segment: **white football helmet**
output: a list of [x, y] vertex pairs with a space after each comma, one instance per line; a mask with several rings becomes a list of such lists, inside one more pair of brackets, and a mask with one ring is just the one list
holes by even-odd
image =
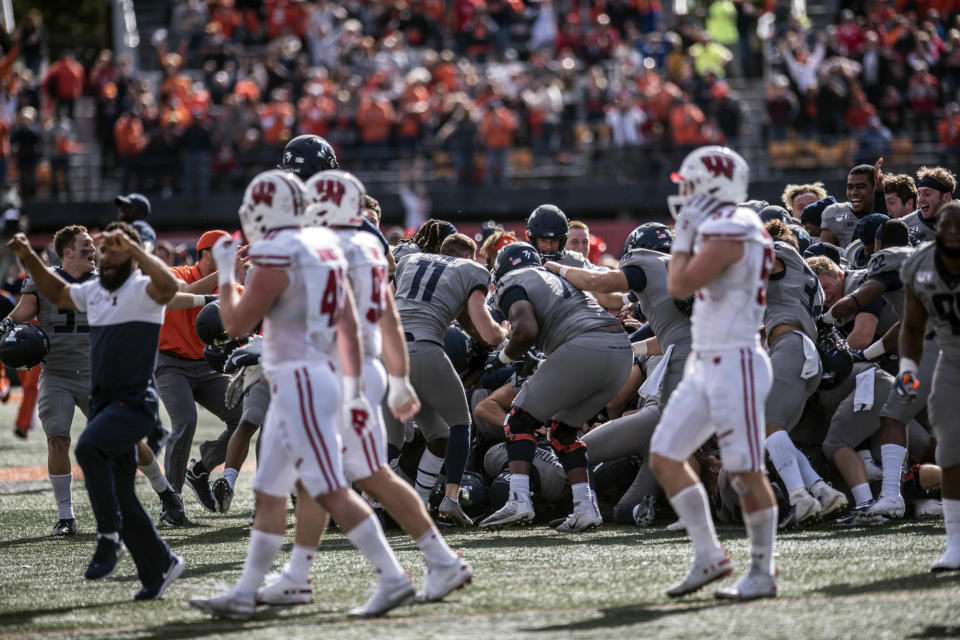
[[340, 170], [327, 170], [315, 174], [306, 181], [307, 213], [311, 225], [333, 227], [361, 227], [364, 220], [362, 213], [365, 205], [366, 190], [363, 185], [353, 174]]
[[288, 227], [301, 227], [307, 224], [305, 193], [302, 181], [295, 174], [277, 169], [273, 169], [258, 174], [249, 184], [245, 191], [239, 214], [242, 229], [249, 243], [255, 242], [263, 238], [269, 230]]
[[686, 199], [696, 195], [708, 196], [720, 203], [738, 203], [747, 199], [749, 176], [749, 166], [741, 155], [730, 148], [716, 145], [698, 147], [686, 156], [677, 172], [671, 173], [671, 181], [681, 186], [679, 195], [667, 197], [672, 217], [677, 218]]

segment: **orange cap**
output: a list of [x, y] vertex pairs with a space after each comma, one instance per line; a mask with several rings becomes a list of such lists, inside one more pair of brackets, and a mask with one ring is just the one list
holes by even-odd
[[198, 253], [203, 250], [211, 248], [221, 237], [229, 236], [228, 232], [223, 230], [211, 230], [202, 234], [197, 243], [196, 249]]

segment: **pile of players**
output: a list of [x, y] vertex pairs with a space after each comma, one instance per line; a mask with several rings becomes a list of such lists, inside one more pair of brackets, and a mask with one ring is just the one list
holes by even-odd
[[[960, 442], [947, 420], [954, 406], [960, 309], [960, 206], [949, 202], [956, 183], [945, 169], [920, 173], [920, 208], [902, 221], [872, 214], [879, 171], [867, 165], [850, 171], [847, 203], [832, 202], [817, 184], [792, 189], [791, 204], [807, 203], [798, 220], [781, 208], [747, 200], [748, 166], [737, 153], [716, 146], [692, 152], [673, 176], [681, 192], [670, 201], [677, 225], [643, 224], [629, 235], [617, 269], [599, 268], [564, 246], [571, 226], [558, 206], [541, 205], [527, 218], [527, 243], [495, 231], [480, 247], [448, 222], [430, 219], [410, 241], [390, 249], [376, 228], [376, 205], [356, 178], [336, 169], [336, 158], [322, 138], [292, 141], [279, 168], [259, 175], [249, 184], [239, 213], [247, 248], [224, 236], [212, 246], [221, 297], [202, 311], [197, 327], [212, 365], [233, 375], [227, 404], [268, 401], [254, 484], [257, 504], [247, 561], [239, 581], [226, 593], [190, 602], [213, 615], [247, 618], [257, 605], [311, 602], [310, 568], [329, 513], [375, 568], [381, 580], [357, 615], [380, 615], [414, 596], [414, 589], [383, 538], [381, 524], [393, 521], [415, 538], [428, 567], [419, 600], [437, 600], [469, 581], [472, 569], [445, 545], [438, 527], [477, 525], [484, 530], [545, 520], [565, 535], [595, 529], [607, 518], [649, 527], [668, 502], [697, 551], [690, 574], [667, 593], [682, 596], [731, 573], [730, 560], [717, 541], [713, 521], [745, 522], [754, 558], [747, 574], [716, 596], [741, 600], [776, 595], [773, 543], [776, 528], [827, 518], [843, 525], [877, 524], [905, 515], [908, 489], [917, 517], [944, 515], [948, 548], [933, 570], [960, 570]], [[253, 429], [232, 433], [225, 474], [205, 490], [218, 511], [227, 511]], [[287, 494], [297, 493], [297, 534], [289, 562], [262, 585], [283, 540]], [[74, 254], [92, 262], [92, 252], [57, 246], [67, 270]], [[489, 271], [476, 256], [494, 255]], [[245, 288], [235, 285], [245, 264]], [[876, 498], [870, 478], [882, 480]]]

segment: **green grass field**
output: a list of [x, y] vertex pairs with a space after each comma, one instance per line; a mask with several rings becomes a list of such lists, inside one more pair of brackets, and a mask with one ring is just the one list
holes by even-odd
[[[94, 523], [81, 482], [75, 483], [74, 498], [82, 534], [70, 540], [46, 537], [56, 515], [47, 481], [0, 482], [0, 637], [184, 638], [508, 638], [692, 638], [960, 638], [960, 574], [932, 575], [927, 569], [943, 548], [943, 521], [911, 521], [879, 528], [836, 529], [825, 525], [783, 534], [777, 541], [780, 593], [778, 599], [738, 605], [719, 604], [708, 590], [678, 602], [666, 598], [663, 590], [685, 573], [691, 550], [684, 534], [611, 526], [580, 536], [562, 536], [543, 526], [485, 534], [473, 529], [446, 537], [474, 565], [474, 583], [437, 604], [405, 606], [382, 620], [352, 621], [343, 612], [362, 601], [373, 574], [340, 533], [328, 533], [314, 568], [315, 604], [279, 610], [261, 609], [251, 621], [240, 623], [211, 619], [188, 606], [188, 597], [213, 591], [237, 579], [246, 552], [252, 473], [243, 473], [230, 515], [203, 513], [191, 494], [184, 498], [195, 527], [162, 531], [164, 536], [187, 563], [187, 570], [159, 602], [133, 603], [132, 596], [139, 587], [132, 561], [126, 555], [113, 578], [92, 584], [80, 577], [94, 548]], [[0, 468], [45, 465], [45, 446], [39, 425], [24, 443], [10, 433], [16, 406], [0, 405]], [[420, 584], [423, 565], [414, 543], [394, 530], [387, 534], [407, 570]], [[724, 528], [719, 532], [740, 571], [749, 563], [749, 546], [741, 528]], [[138, 481], [141, 498], [156, 518], [160, 503], [142, 476]], [[204, 412], [195, 443], [216, 433], [215, 421]], [[279, 561], [285, 561], [292, 539], [292, 514], [288, 542]], [[73, 430], [75, 438], [83, 424], [78, 419]]]

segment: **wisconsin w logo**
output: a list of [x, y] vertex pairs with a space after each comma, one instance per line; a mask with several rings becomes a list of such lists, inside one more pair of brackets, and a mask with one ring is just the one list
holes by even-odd
[[707, 170], [712, 173], [714, 177], [718, 177], [722, 174], [728, 179], [733, 179], [734, 161], [730, 158], [721, 155], [703, 156], [701, 159]]
[[271, 207], [276, 188], [272, 182], [264, 181], [257, 184], [252, 192], [253, 205], [264, 204]]
[[345, 193], [345, 187], [343, 183], [333, 180], [324, 180], [316, 182], [316, 189], [318, 197], [318, 202], [325, 202], [329, 201], [333, 202], [336, 206], [340, 206], [342, 198]]

